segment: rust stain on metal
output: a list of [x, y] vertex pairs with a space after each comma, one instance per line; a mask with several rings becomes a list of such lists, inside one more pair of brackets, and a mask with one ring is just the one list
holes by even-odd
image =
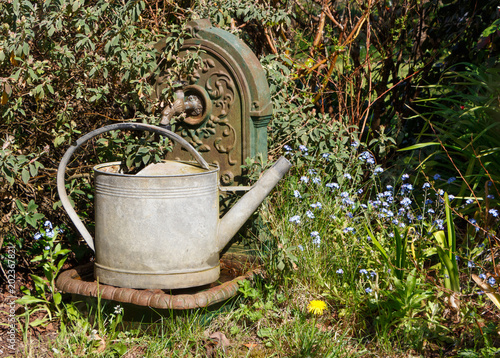
[[225, 300], [235, 295], [239, 287], [238, 282], [250, 278], [258, 266], [258, 261], [255, 257], [226, 253], [221, 259], [221, 277], [219, 281], [209, 286], [204, 286], [197, 289], [170, 290], [150, 289], [143, 290], [137, 289], [123, 288], [99, 284], [93, 279], [93, 262], [62, 272], [57, 279], [56, 284], [57, 288], [63, 292], [77, 294], [85, 296], [96, 297], [100, 294], [101, 298], [124, 303], [130, 303], [140, 306], [146, 306], [158, 309], [171, 309], [182, 310], [206, 307]]

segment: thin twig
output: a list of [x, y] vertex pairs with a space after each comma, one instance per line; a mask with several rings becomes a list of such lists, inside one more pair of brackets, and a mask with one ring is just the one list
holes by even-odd
[[104, 117], [109, 120], [114, 121], [131, 121], [139, 119], [139, 118], [134, 117], [134, 118], [125, 119], [121, 118], [118, 119], [109, 117], [103, 114], [92, 112], [88, 112], [83, 114], [88, 116], [92, 115]]
[[264, 27], [264, 33], [267, 41], [272, 53], [276, 55], [278, 52], [275, 45], [273, 40], [269, 32], [269, 29], [266, 27]]
[[[366, 52], [365, 63], [367, 63], [368, 71], [367, 77], [368, 81], [368, 94], [371, 94], [372, 88], [371, 66], [370, 55], [369, 51], [371, 44], [371, 24], [369, 19], [368, 17], [367, 23], [367, 27], [366, 34], [367, 32], [366, 45]], [[368, 118], [369, 112], [365, 110], [365, 116], [364, 114], [363, 124], [361, 128], [360, 134], [362, 137], [365, 127]], [[368, 103], [367, 108], [371, 108], [371, 96], [368, 96]], [[363, 118], [363, 116], [360, 117]]]
[[327, 7], [326, 10], [326, 14], [331, 21], [342, 31], [344, 31], [344, 26], [337, 21], [333, 15], [329, 7]]
[[325, 24], [326, 14], [326, 9], [328, 6], [327, 0], [324, 0], [323, 3], [322, 10], [320, 16], [318, 27], [313, 44], [310, 50], [310, 54], [312, 58], [312, 55], [313, 57], [314, 51], [319, 45], [322, 39]]

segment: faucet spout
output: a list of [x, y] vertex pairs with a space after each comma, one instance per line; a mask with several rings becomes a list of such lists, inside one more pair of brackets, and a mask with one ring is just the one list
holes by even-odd
[[223, 249], [253, 213], [272, 190], [283, 176], [288, 172], [292, 165], [286, 158], [280, 157], [276, 163], [267, 171], [263, 175], [257, 182], [250, 191], [245, 194], [224, 216], [219, 223], [218, 234], [218, 247], [219, 251]]
[[184, 101], [184, 92], [181, 88], [175, 92], [176, 96], [176, 100], [174, 102], [171, 106], [166, 106], [162, 112], [162, 115], [160, 124], [163, 126], [169, 126], [171, 119], [174, 115], [178, 115], [183, 113], [186, 108]]
[[188, 117], [183, 120], [189, 124], [197, 124], [197, 117], [201, 116], [204, 111], [204, 104], [201, 98], [197, 95], [190, 94], [185, 100], [185, 94], [183, 88], [176, 90], [176, 99], [171, 106], [166, 106], [162, 112], [162, 115], [160, 123], [163, 126], [169, 126], [171, 121], [172, 117], [183, 113], [185, 112], [189, 116], [194, 116], [195, 120]]

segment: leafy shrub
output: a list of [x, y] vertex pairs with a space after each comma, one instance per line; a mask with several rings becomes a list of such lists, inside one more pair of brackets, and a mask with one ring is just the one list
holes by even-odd
[[[157, 123], [155, 111], [168, 100], [169, 92], [160, 100], [152, 96], [154, 82], [160, 71], [172, 82], [193, 62], [180, 60], [176, 55], [186, 36], [183, 27], [190, 15], [173, 3], [137, 0], [122, 3], [98, 0], [88, 3], [80, 0], [44, 1], [14, 0], [0, 4], [3, 22], [0, 39], [0, 130], [1, 135], [0, 168], [1, 208], [3, 215], [12, 221], [2, 221], [1, 232], [13, 232], [17, 237], [25, 227], [18, 219], [23, 215], [22, 207], [37, 207], [34, 214], [48, 217], [55, 221], [66, 221], [59, 211], [53, 212], [58, 199], [52, 194], [55, 188], [55, 172], [63, 150], [77, 137], [113, 120], [130, 120]], [[131, 164], [149, 159], [146, 150], [137, 148], [142, 139], [134, 133], [128, 140], [131, 145], [123, 150], [116, 147], [113, 154], [105, 141], [95, 143], [99, 160], [124, 155]], [[74, 168], [68, 168], [70, 190], [86, 197], [90, 196], [87, 167]], [[76, 161], [86, 166], [97, 162], [91, 145], [77, 154]], [[167, 45], [161, 54], [154, 46], [161, 38]], [[88, 200], [76, 204], [89, 215]], [[161, 147], [157, 144], [152, 156]], [[11, 205], [15, 199], [17, 205]]]

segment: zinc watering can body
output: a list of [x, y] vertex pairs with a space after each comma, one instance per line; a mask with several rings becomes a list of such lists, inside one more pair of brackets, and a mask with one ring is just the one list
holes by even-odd
[[[172, 289], [193, 287], [208, 284], [217, 280], [220, 274], [219, 257], [221, 251], [289, 169], [291, 165], [284, 157], [280, 158], [259, 180], [223, 217], [219, 220], [219, 167], [208, 164], [194, 148], [180, 136], [166, 129], [146, 124], [120, 123], [103, 127], [87, 134], [75, 142], [65, 154], [58, 168], [57, 181], [58, 192], [63, 206], [78, 230], [96, 256], [94, 273], [100, 283], [127, 288], [139, 288]], [[97, 135], [116, 129], [151, 131], [167, 137], [183, 147], [196, 159], [197, 163], [177, 161], [167, 161], [150, 165], [135, 175], [119, 173], [120, 162], [100, 164], [94, 167], [95, 195], [95, 241], [71, 205], [65, 187], [65, 171], [72, 154], [83, 144]]]

